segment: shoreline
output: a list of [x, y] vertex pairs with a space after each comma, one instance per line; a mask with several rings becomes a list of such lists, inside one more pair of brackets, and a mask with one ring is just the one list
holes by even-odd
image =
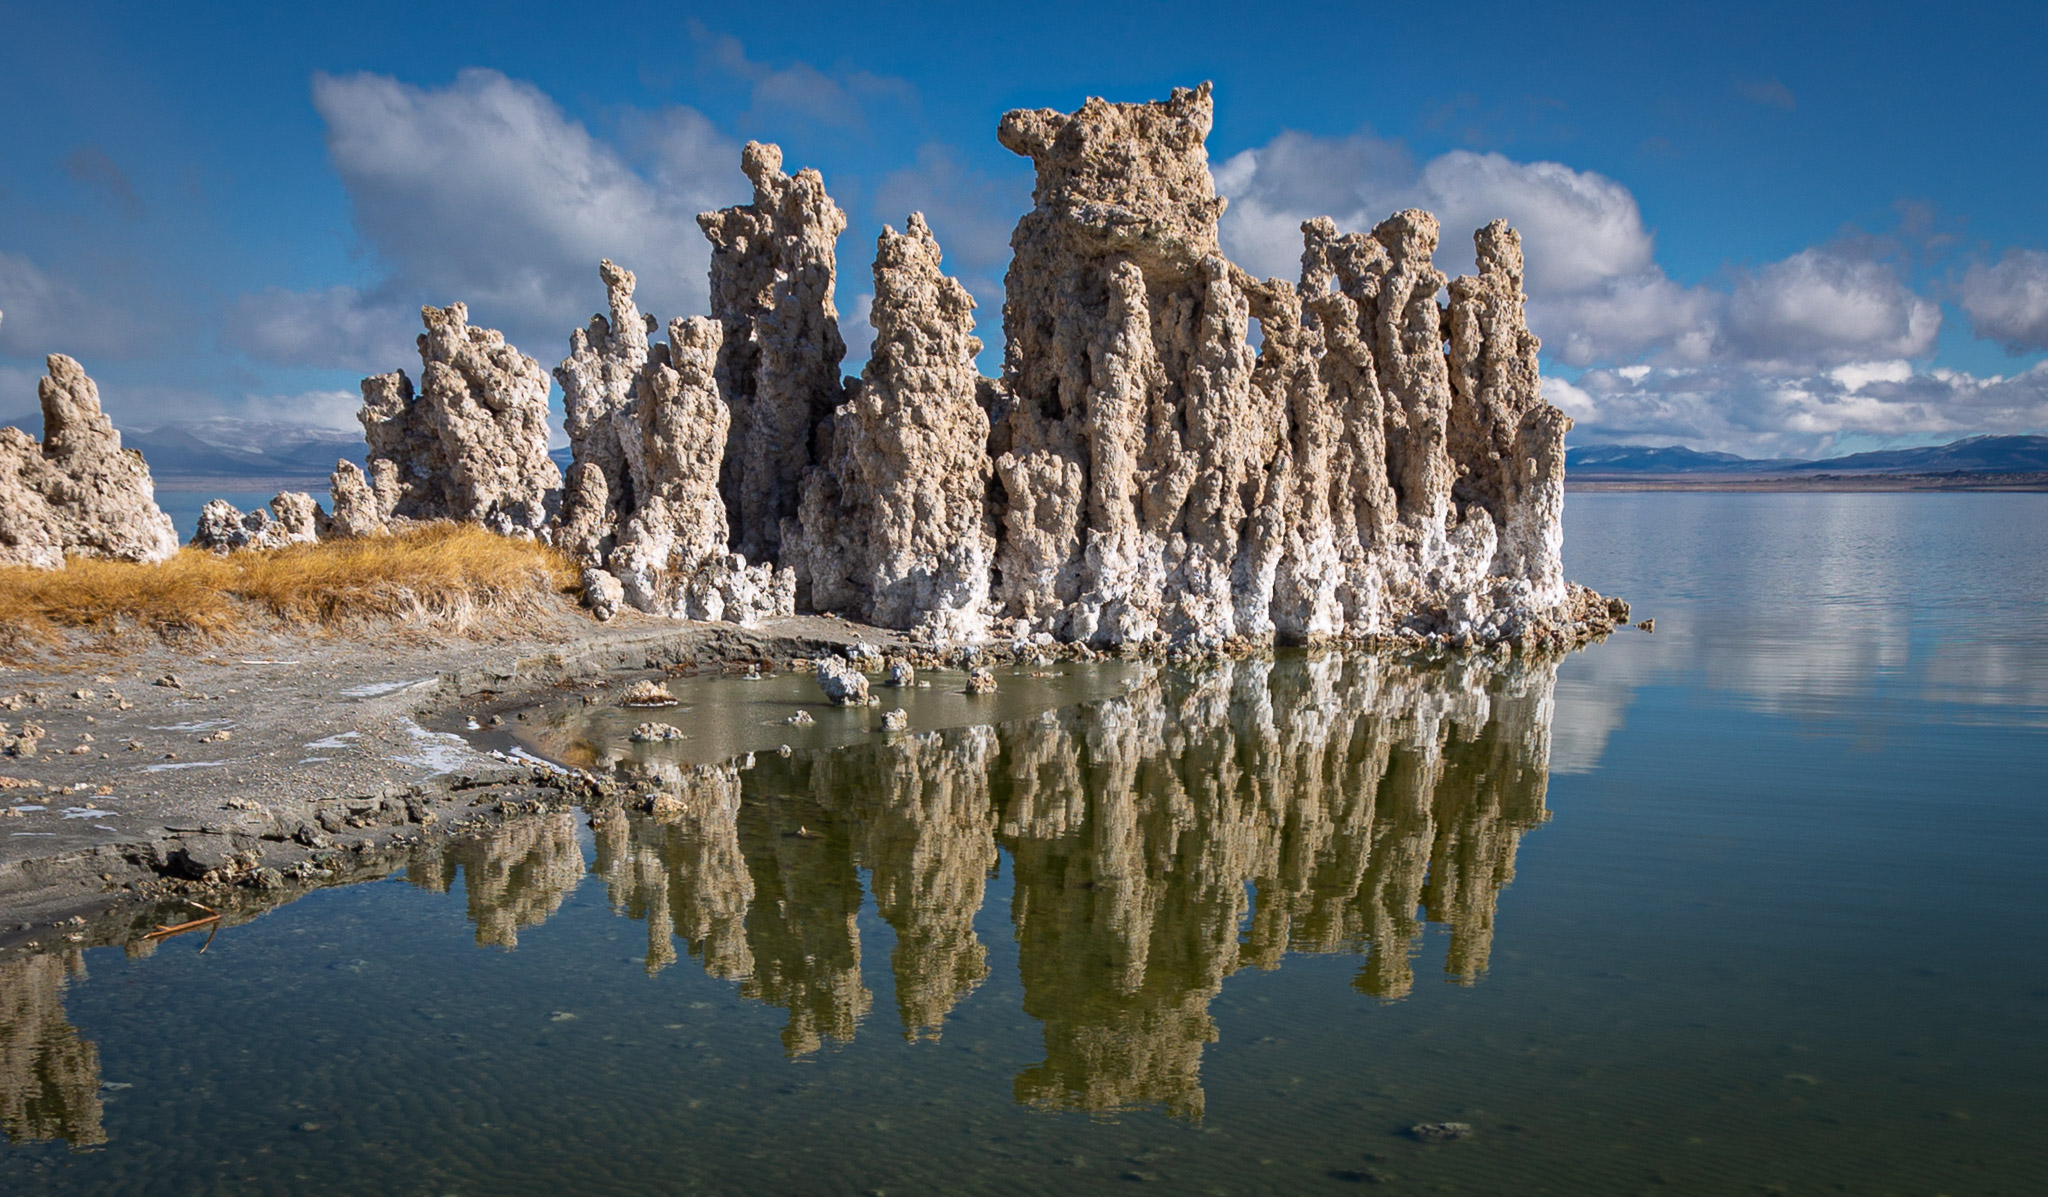
[[790, 617], [754, 627], [629, 616], [601, 626], [567, 607], [542, 635], [495, 643], [444, 639], [394, 626], [361, 636], [268, 634], [183, 650], [162, 644], [117, 655], [75, 651], [62, 666], [0, 667], [0, 722], [39, 725], [46, 733], [35, 756], [0, 759], [0, 952], [81, 932], [74, 929], [185, 895], [248, 894], [264, 907], [333, 881], [322, 864], [352, 878], [360, 861], [531, 811], [563, 808], [587, 784], [577, 775], [501, 758], [442, 728], [449, 720], [532, 706], [578, 685], [675, 666], [806, 656], [861, 641], [889, 649], [902, 644], [893, 633], [815, 616]]
[[[153, 645], [121, 652], [74, 648], [62, 665], [0, 666], [0, 722], [44, 730], [35, 756], [0, 758], [0, 952], [130, 943], [169, 917], [169, 906], [194, 897], [220, 910], [227, 926], [319, 888], [381, 877], [422, 849], [521, 818], [619, 799], [613, 779], [502, 748], [515, 746], [514, 721], [580, 693], [584, 701], [640, 678], [722, 672], [751, 661], [781, 673], [790, 661], [862, 644], [930, 666], [933, 655], [890, 631], [827, 616], [787, 616], [753, 625], [679, 621], [627, 612], [607, 625], [564, 603], [535, 635], [483, 643], [385, 623], [359, 633], [270, 633], [197, 646]], [[1443, 645], [1325, 645], [1325, 651], [1445, 652]], [[1124, 659], [1057, 644], [1038, 647], [1031, 658]], [[1200, 664], [1161, 652], [1144, 656], [1151, 664]], [[1605, 639], [1605, 627], [1575, 639], [1574, 649]], [[1005, 664], [1010, 650], [997, 647], [981, 659]]]
[[1855, 493], [1943, 492], [1948, 493], [2048, 493], [2048, 473], [2023, 472], [2017, 473], [1853, 474], [1830, 473], [1790, 476], [1739, 477], [1723, 475], [1590, 476], [1576, 479], [1568, 473], [1564, 482], [1566, 493], [1656, 492]]

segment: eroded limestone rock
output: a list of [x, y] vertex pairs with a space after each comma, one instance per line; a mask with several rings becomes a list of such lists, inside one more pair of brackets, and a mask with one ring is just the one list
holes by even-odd
[[820, 464], [805, 479], [800, 520], [784, 529], [784, 558], [808, 584], [809, 605], [891, 628], [922, 627], [940, 638], [979, 639], [984, 633], [994, 541], [984, 508], [991, 464], [987, 451], [989, 419], [977, 400], [979, 339], [972, 335], [974, 301], [959, 283], [940, 272], [941, 251], [922, 214], [912, 213], [902, 234], [886, 227], [878, 240], [870, 321], [877, 336], [861, 382], [826, 425]]
[[282, 492], [272, 499], [267, 510], [261, 506], [245, 513], [223, 498], [211, 500], [202, 508], [193, 537], [188, 543], [193, 547], [221, 553], [242, 549], [273, 549], [296, 543], [311, 543], [318, 539], [317, 528], [326, 517], [309, 494], [302, 492]]
[[[536, 361], [518, 352], [498, 331], [469, 326], [467, 306], [458, 302], [446, 308], [423, 307], [424, 332], [417, 341], [423, 365], [418, 393], [403, 370], [364, 379], [361, 418], [368, 445], [367, 489], [378, 501], [368, 505], [344, 467], [335, 478], [336, 525], [361, 535], [391, 521], [446, 519], [478, 523], [502, 535], [533, 537], [548, 527], [551, 502], [561, 487], [561, 473], [548, 454], [547, 399], [549, 378]], [[384, 518], [373, 525], [369, 517], [381, 509]]]
[[610, 316], [594, 315], [587, 329], [572, 333], [570, 355], [553, 371], [564, 392], [565, 427], [574, 455], [563, 500], [558, 545], [584, 566], [602, 566], [615, 541], [622, 514], [635, 510], [634, 480], [639, 433], [636, 423], [636, 395], [649, 355], [649, 335], [657, 326], [653, 316], [642, 316], [634, 302], [635, 275], [607, 260], [600, 262], [600, 278], [606, 287]]
[[721, 483], [728, 514], [732, 548], [752, 561], [779, 563], [783, 521], [797, 516], [803, 475], [812, 463], [814, 430], [840, 402], [840, 366], [845, 350], [833, 301], [836, 238], [847, 224], [843, 213], [825, 192], [822, 176], [813, 168], [785, 175], [780, 147], [751, 141], [742, 150], [742, 168], [755, 188], [753, 202], [700, 215], [698, 223], [713, 246], [710, 274], [711, 312], [724, 331], [717, 359], [718, 387], [732, 410]]
[[[1574, 619], [1558, 560], [1565, 416], [1539, 399], [1535, 341], [1523, 322], [1519, 239], [1500, 222], [1479, 232], [1479, 276], [1452, 283], [1449, 313], [1436, 302], [1446, 280], [1433, 264], [1438, 223], [1424, 211], [1398, 212], [1367, 234], [1340, 235], [1328, 219], [1307, 223], [1301, 283], [1253, 280], [1219, 253], [1217, 198], [1203, 145], [1213, 114], [1207, 85], [1147, 105], [1089, 100], [1078, 112], [1016, 111], [1003, 118], [1001, 142], [1037, 165], [1034, 209], [1018, 223], [1007, 289], [1003, 412], [990, 440], [1001, 490], [995, 591], [1004, 619], [1061, 638], [1116, 645], [1157, 639], [1210, 647], [1235, 638], [1311, 641], [1406, 632], [1462, 641], [1550, 637]], [[1249, 348], [1250, 320], [1260, 321], [1261, 350]]]
[[[727, 512], [717, 489], [730, 415], [717, 387], [715, 370], [722, 329], [711, 321], [696, 317], [671, 321], [668, 343], [652, 347], [636, 386], [633, 404], [614, 426], [624, 464], [622, 485], [635, 501], [633, 508], [615, 505], [617, 544], [608, 555], [609, 569], [622, 582], [626, 601], [640, 610], [682, 618], [746, 622], [794, 612], [795, 575], [767, 564], [751, 565], [742, 555], [728, 551]], [[597, 463], [585, 462], [578, 483], [592, 486]]]
[[816, 679], [826, 698], [836, 705], [861, 705], [867, 701], [869, 692], [868, 679], [858, 668], [836, 657], [826, 656], [818, 659], [815, 668]]
[[68, 554], [150, 563], [174, 556], [180, 544], [171, 521], [156, 503], [151, 475], [139, 451], [122, 449], [120, 434], [102, 410], [96, 386], [77, 361], [59, 353], [46, 358], [47, 375], [37, 387], [45, 426], [41, 443], [19, 429], [0, 428], [0, 564], [61, 569]]

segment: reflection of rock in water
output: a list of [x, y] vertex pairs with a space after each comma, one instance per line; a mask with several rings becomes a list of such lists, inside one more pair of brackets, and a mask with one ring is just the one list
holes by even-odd
[[558, 909], [583, 876], [584, 866], [573, 814], [562, 812], [511, 822], [489, 836], [455, 841], [442, 852], [423, 854], [408, 865], [407, 878], [421, 888], [442, 892], [451, 890], [458, 867], [463, 872], [469, 918], [475, 923], [478, 944], [516, 948], [519, 928], [540, 925]]
[[937, 1040], [946, 1015], [988, 975], [987, 951], [972, 926], [997, 856], [989, 791], [991, 766], [999, 746], [995, 729], [981, 726], [952, 733], [896, 738], [858, 752], [820, 756], [812, 769], [812, 791], [821, 795], [839, 792], [862, 796], [859, 810], [865, 830], [862, 858], [872, 871], [871, 883], [879, 911], [897, 934], [891, 963], [901, 1025], [906, 1038]]
[[1217, 1033], [1207, 1008], [1226, 977], [1241, 967], [1277, 968], [1288, 951], [1364, 955], [1355, 987], [1382, 1000], [1408, 994], [1425, 921], [1448, 926], [1447, 974], [1469, 984], [1487, 967], [1498, 891], [1511, 879], [1519, 835], [1543, 821], [1554, 665], [1406, 664], [1384, 657], [1324, 655], [1226, 663], [1197, 673], [1163, 672], [1119, 698], [1006, 725], [898, 737], [787, 760], [766, 757], [746, 781], [731, 767], [633, 773], [668, 794], [659, 818], [613, 814], [598, 821], [598, 865], [619, 911], [649, 921], [651, 969], [674, 960], [673, 936], [715, 976], [740, 981], [743, 994], [790, 1011], [784, 1042], [792, 1054], [851, 1037], [873, 1000], [860, 975], [858, 869], [870, 868], [877, 907], [897, 935], [891, 964], [905, 1036], [936, 1038], [945, 1017], [989, 972], [974, 925], [1000, 842], [1014, 862], [1012, 911], [1026, 1011], [1044, 1024], [1046, 1061], [1016, 1078], [1018, 1100], [1050, 1108], [1101, 1110], [1156, 1104], [1187, 1117], [1201, 1116], [1200, 1054]]
[[69, 974], [84, 975], [83, 953], [74, 953], [21, 956], [0, 963], [0, 1126], [15, 1143], [61, 1139], [76, 1147], [104, 1143], [97, 1049], [66, 1020], [62, 996]]
[[671, 938], [680, 938], [710, 976], [737, 981], [753, 972], [753, 955], [746, 941], [744, 921], [755, 891], [739, 842], [740, 773], [730, 767], [701, 767], [681, 774], [670, 794], [677, 802], [656, 820], [613, 811], [593, 820], [597, 859], [593, 870], [604, 878], [614, 911], [649, 923], [648, 971], [653, 973], [676, 959]]
[[[1518, 835], [1543, 820], [1550, 666], [1493, 673], [1468, 665], [1416, 670], [1381, 658], [1327, 656], [1234, 664], [1196, 675], [1168, 674], [1120, 699], [1039, 720], [1009, 736], [1002, 827], [1015, 863], [1014, 915], [1027, 1011], [1044, 1022], [1047, 1059], [1017, 1078], [1018, 1100], [1047, 1107], [1101, 1110], [1156, 1103], [1190, 1118], [1200, 1116], [1199, 1054], [1216, 1033], [1206, 1008], [1223, 979], [1242, 964], [1275, 968], [1287, 950], [1365, 952], [1358, 988], [1383, 999], [1407, 993], [1422, 925], [1415, 910], [1451, 925], [1450, 972], [1469, 982], [1486, 964], [1497, 892], [1510, 877]], [[1087, 802], [1072, 800], [1085, 778]]]

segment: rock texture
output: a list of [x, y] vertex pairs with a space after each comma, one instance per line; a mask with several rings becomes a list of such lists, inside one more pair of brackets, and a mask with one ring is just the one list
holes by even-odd
[[585, 566], [602, 566], [616, 539], [621, 510], [630, 514], [636, 506], [631, 460], [640, 439], [635, 399], [649, 355], [649, 336], [656, 328], [654, 317], [641, 315], [633, 300], [636, 276], [607, 259], [600, 263], [600, 278], [607, 290], [610, 316], [594, 315], [586, 329], [572, 333], [570, 354], [553, 373], [564, 394], [565, 427], [574, 454], [563, 499], [557, 544]]
[[599, 315], [571, 337], [570, 354], [554, 372], [563, 389], [573, 458], [553, 541], [585, 567], [584, 590], [599, 619], [608, 619], [624, 604], [646, 612], [679, 618], [746, 622], [794, 612], [795, 574], [729, 551], [728, 509], [719, 485], [731, 427], [731, 406], [720, 390], [718, 366], [724, 334], [721, 324], [702, 318], [673, 320], [665, 344], [647, 340], [656, 321], [640, 313], [633, 300], [636, 276], [606, 259], [598, 270], [608, 292], [610, 318]]
[[780, 147], [751, 141], [743, 148], [741, 166], [755, 189], [752, 203], [700, 215], [698, 221], [713, 247], [710, 274], [711, 311], [724, 330], [717, 361], [718, 386], [732, 410], [721, 487], [728, 510], [732, 548], [752, 561], [779, 562], [783, 521], [796, 517], [804, 474], [812, 463], [814, 430], [840, 402], [840, 364], [845, 351], [833, 302], [836, 239], [846, 226], [845, 216], [825, 192], [822, 175], [811, 169], [785, 175]]
[[[995, 596], [1019, 630], [1111, 645], [1156, 640], [1212, 645], [1239, 638], [1312, 641], [1412, 631], [1461, 640], [1546, 639], [1572, 620], [1558, 556], [1564, 415], [1539, 399], [1534, 339], [1523, 322], [1519, 239], [1499, 222], [1479, 232], [1480, 276], [1453, 282], [1448, 316], [1436, 301], [1446, 279], [1431, 263], [1439, 229], [1427, 212], [1398, 212], [1368, 234], [1340, 235], [1328, 219], [1307, 224], [1301, 283], [1253, 280], [1221, 255], [1216, 227], [1225, 203], [1215, 193], [1204, 148], [1213, 107], [1206, 85], [1148, 105], [1091, 100], [1077, 112], [1019, 111], [1004, 117], [999, 138], [1038, 167], [1034, 209], [1018, 224], [1007, 288], [1004, 416], [991, 439], [1002, 488]], [[1261, 350], [1249, 347], [1250, 320], [1261, 323]]]
[[886, 227], [878, 240], [870, 321], [877, 333], [862, 379], [823, 430], [821, 461], [805, 478], [799, 521], [784, 528], [784, 558], [808, 584], [808, 604], [883, 626], [924, 629], [941, 639], [980, 639], [984, 634], [994, 541], [984, 508], [991, 467], [987, 451], [989, 421], [977, 398], [981, 381], [974, 362], [983, 345], [973, 334], [974, 301], [959, 283], [940, 272], [941, 250], [922, 214], [912, 213], [902, 234]]
[[548, 526], [552, 504], [562, 485], [560, 471], [548, 455], [548, 376], [535, 360], [519, 353], [498, 331], [469, 326], [466, 304], [421, 309], [426, 330], [417, 340], [423, 365], [418, 393], [402, 370], [363, 379], [360, 417], [365, 429], [370, 467], [360, 480], [344, 464], [334, 477], [335, 526], [358, 536], [394, 520], [448, 519], [478, 523], [503, 535], [534, 537]]
[[310, 495], [303, 492], [283, 492], [274, 497], [267, 510], [260, 507], [244, 513], [223, 498], [210, 501], [202, 508], [190, 546], [220, 553], [243, 549], [273, 549], [296, 543], [309, 543], [318, 540], [318, 527], [327, 518]]
[[0, 564], [61, 569], [68, 554], [141, 562], [160, 562], [175, 554], [180, 544], [171, 521], [155, 502], [152, 478], [139, 452], [122, 449], [120, 434], [102, 411], [97, 388], [77, 360], [55, 353], [46, 359], [47, 374], [38, 387], [45, 433], [41, 443], [18, 429], [0, 427]]

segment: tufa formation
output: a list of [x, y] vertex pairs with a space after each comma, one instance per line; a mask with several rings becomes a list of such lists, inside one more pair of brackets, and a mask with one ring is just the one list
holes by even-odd
[[47, 375], [38, 385], [45, 435], [40, 443], [17, 428], [0, 428], [0, 564], [60, 570], [68, 554], [149, 563], [160, 562], [174, 555], [180, 546], [172, 522], [155, 501], [152, 478], [139, 452], [122, 449], [120, 435], [101, 408], [97, 387], [78, 362], [59, 353], [46, 358]]
[[[342, 463], [332, 478], [333, 514], [311, 513], [321, 536], [368, 536], [408, 520], [455, 519], [554, 543], [584, 569], [586, 599], [602, 619], [627, 606], [664, 617], [750, 621], [798, 609], [841, 613], [936, 643], [989, 640], [1211, 651], [1242, 645], [1407, 640], [1559, 646], [1610, 629], [1626, 612], [1561, 575], [1564, 414], [1541, 399], [1536, 340], [1525, 325], [1521, 239], [1500, 220], [1475, 233], [1476, 274], [1451, 280], [1433, 265], [1440, 227], [1426, 211], [1398, 211], [1365, 233], [1307, 221], [1298, 280], [1255, 279], [1224, 257], [1205, 143], [1214, 109], [1207, 84], [1158, 102], [1010, 112], [998, 140], [1036, 166], [1033, 206], [1016, 224], [1003, 308], [1004, 360], [999, 380], [978, 375], [973, 298], [942, 270], [940, 245], [920, 213], [879, 237], [874, 265], [873, 348], [860, 379], [841, 380], [834, 244], [847, 223], [815, 169], [785, 174], [777, 146], [749, 142], [740, 155], [753, 200], [698, 217], [711, 246], [710, 316], [660, 324], [635, 306], [633, 272], [602, 261], [609, 310], [575, 333], [559, 368], [572, 458], [566, 484], [548, 454], [547, 375], [494, 331], [470, 327], [464, 305], [424, 309], [419, 391], [401, 370], [363, 380], [367, 468]], [[123, 456], [77, 364], [54, 356], [44, 394], [54, 433], [40, 451], [18, 435], [2, 444], [0, 484], [26, 497], [0, 510], [0, 544], [11, 559], [54, 565], [65, 550], [149, 557], [168, 553], [140, 462]], [[248, 515], [211, 508], [199, 542], [223, 549], [304, 537], [304, 511]]]

